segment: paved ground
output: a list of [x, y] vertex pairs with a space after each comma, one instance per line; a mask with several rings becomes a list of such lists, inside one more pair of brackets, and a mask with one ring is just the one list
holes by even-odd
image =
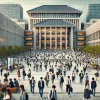
[[[62, 94], [58, 93], [57, 98], [58, 96], [58, 100], [85, 100], [83, 98], [83, 94], [71, 94], [71, 96], [69, 98], [66, 94]], [[41, 100], [41, 99], [39, 95], [40, 94], [36, 94], [32, 95], [34, 94], [29, 94], [29, 100]], [[94, 98], [92, 95], [90, 100], [100, 100], [100, 95], [98, 93]], [[19, 94], [13, 94], [13, 96], [17, 99], [15, 100], [19, 100]], [[44, 94], [43, 99], [44, 100], [48, 100], [48, 94]]]
[[[63, 88], [63, 89], [62, 91], [59, 87], [59, 79], [56, 78], [54, 84], [56, 85], [58, 94], [58, 100], [83, 100], [83, 96], [84, 84], [84, 80], [82, 85], [81, 83], [80, 85], [79, 80], [79, 75], [76, 75], [76, 79], [75, 83], [72, 83], [73, 91], [73, 93], [70, 98], [68, 98], [65, 92], [66, 87], [65, 89], [65, 87], [66, 81], [65, 82]], [[29, 67], [25, 64], [25, 62], [22, 63], [25, 65], [25, 70], [27, 74], [28, 69], [30, 68], [32, 72], [32, 76], [34, 76], [36, 81], [35, 92], [35, 94], [34, 95], [30, 93], [29, 81], [28, 81], [27, 76], [25, 82], [22, 78], [21, 76], [21, 81], [20, 79], [19, 84], [24, 84], [25, 88], [25, 89], [29, 94], [30, 100], [40, 100], [40, 97], [38, 93], [38, 88], [37, 84], [41, 76], [44, 77], [47, 71], [45, 71], [44, 67], [43, 70], [42, 72], [37, 72], [33, 71], [33, 65], [34, 66], [33, 62], [31, 62], [32, 66], [32, 67], [27, 68]], [[97, 83], [97, 87], [96, 92], [98, 92], [97, 96], [95, 97], [91, 97], [92, 99], [90, 100], [100, 100], [100, 94], [99, 96], [100, 90], [100, 83], [98, 80]], [[47, 95], [50, 90], [51, 90], [52, 84], [50, 80], [49, 88], [48, 89], [45, 85], [44, 93], [45, 92], [44, 96], [44, 100], [47, 100], [48, 95]], [[94, 77], [95, 77], [94, 74], [96, 71], [94, 70], [90, 70], [92, 71], [88, 71], [89, 77], [90, 83], [93, 76]], [[13, 78], [12, 79], [16, 77], [17, 79], [17, 74], [16, 76], [17, 71], [13, 71], [15, 72], [10, 73], [9, 78]], [[72, 67], [71, 71], [68, 71], [66, 77], [64, 78], [65, 80], [68, 78], [66, 78], [67, 76], [72, 74], [73, 69]], [[16, 99], [17, 100], [19, 100], [19, 95], [21, 94], [17, 93], [15, 94], [13, 94]], [[2, 77], [0, 76], [1, 83], [3, 81], [4, 77]], [[79, 66], [79, 70], [81, 71], [82, 70], [82, 66]], [[55, 66], [55, 63], [51, 63], [51, 65]], [[75, 64], [73, 61], [73, 68]], [[43, 65], [44, 66], [44, 62]], [[58, 64], [59, 66], [59, 63]], [[22, 73], [22, 70], [21, 71]]]

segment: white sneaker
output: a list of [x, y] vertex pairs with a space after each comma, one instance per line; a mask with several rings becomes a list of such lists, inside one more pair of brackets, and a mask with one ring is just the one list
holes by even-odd
[[68, 97], [70, 97], [69, 94]]

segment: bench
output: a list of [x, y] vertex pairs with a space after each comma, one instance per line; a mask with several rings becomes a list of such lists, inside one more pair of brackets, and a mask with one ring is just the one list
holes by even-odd
[[16, 93], [19, 88], [17, 87], [12, 88], [8, 87], [5, 89], [8, 90], [9, 89], [11, 93]]

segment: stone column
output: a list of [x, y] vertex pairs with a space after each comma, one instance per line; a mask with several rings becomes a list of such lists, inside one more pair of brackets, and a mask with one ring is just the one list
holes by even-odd
[[45, 34], [45, 50], [46, 48], [46, 26], [44, 30]]
[[67, 37], [67, 33], [68, 31], [66, 26], [66, 50], [67, 48], [67, 41], [68, 43]]
[[36, 50], [36, 39], [37, 41], [36, 37], [36, 33], [37, 35], [36, 30], [34, 27], [34, 34], [33, 32], [34, 36], [34, 50]]
[[50, 51], [52, 48], [52, 27], [50, 27]]
[[70, 38], [71, 48], [73, 51], [73, 27], [71, 27], [71, 33]]
[[39, 49], [41, 49], [41, 28], [40, 26], [38, 33], [39, 31]]
[[60, 49], [62, 49], [62, 28], [60, 26]]
[[55, 27], [55, 49], [57, 49], [57, 27]]

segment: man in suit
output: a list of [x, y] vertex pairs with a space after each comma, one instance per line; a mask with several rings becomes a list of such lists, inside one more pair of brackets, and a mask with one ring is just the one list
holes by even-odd
[[34, 95], [35, 82], [36, 84], [34, 77], [32, 77], [32, 78], [29, 83], [30, 83], [30, 90]]
[[95, 90], [97, 86], [97, 84], [95, 80], [94, 79], [93, 77], [91, 82], [91, 86], [92, 92], [94, 97], [95, 95]]
[[54, 84], [52, 87], [52, 90], [50, 90], [48, 98], [50, 100], [57, 100], [57, 93], [55, 89], [56, 87]]
[[39, 94], [40, 94], [42, 100], [43, 93], [44, 85], [43, 77], [40, 77], [40, 81], [38, 81]]

